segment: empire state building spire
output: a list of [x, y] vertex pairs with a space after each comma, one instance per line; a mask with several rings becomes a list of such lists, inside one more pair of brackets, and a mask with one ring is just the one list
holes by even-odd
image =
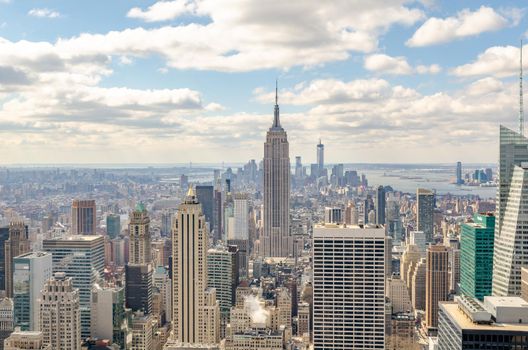
[[276, 89], [274, 113], [274, 120], [272, 128], [275, 129], [282, 129], [281, 125], [280, 124], [280, 117], [278, 101], [278, 80], [276, 80]]

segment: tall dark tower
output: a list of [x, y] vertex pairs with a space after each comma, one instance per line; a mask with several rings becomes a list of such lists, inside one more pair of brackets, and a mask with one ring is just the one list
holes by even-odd
[[290, 186], [290, 169], [289, 146], [287, 138], [287, 134], [280, 124], [280, 120], [278, 100], [278, 92], [276, 86], [276, 95], [274, 111], [274, 118], [272, 126], [267, 133], [264, 148], [264, 230], [262, 242], [262, 255], [270, 257], [286, 257], [292, 254], [292, 242], [289, 231]]

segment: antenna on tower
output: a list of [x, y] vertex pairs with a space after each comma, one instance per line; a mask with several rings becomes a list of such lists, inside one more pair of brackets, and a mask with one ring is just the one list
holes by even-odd
[[523, 52], [522, 38], [520, 44], [520, 65], [519, 86], [519, 132], [521, 136], [524, 136], [524, 122], [523, 103], [523, 87], [522, 83], [523, 77], [523, 71], [522, 50]]

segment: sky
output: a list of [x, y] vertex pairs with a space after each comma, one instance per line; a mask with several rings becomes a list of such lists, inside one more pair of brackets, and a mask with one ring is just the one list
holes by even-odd
[[[282, 125], [288, 133], [291, 159], [300, 154], [305, 164], [314, 163], [319, 137], [326, 146], [325, 160], [330, 163], [442, 163], [460, 161], [474, 163], [497, 161], [499, 123], [518, 130], [520, 39], [527, 39], [528, 1], [344, 0], [265, 0], [98, 0], [82, 1], [60, 0], [0, 0], [0, 164], [121, 163], [206, 163], [239, 162], [262, 158], [265, 133], [272, 123], [276, 78], [278, 82]], [[524, 68], [528, 70], [528, 45], [524, 45]]]

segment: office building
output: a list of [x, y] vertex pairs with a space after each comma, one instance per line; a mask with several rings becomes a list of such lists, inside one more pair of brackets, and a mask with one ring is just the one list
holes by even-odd
[[5, 340], [4, 345], [4, 350], [57, 350], [59, 349], [52, 348], [51, 344], [46, 344], [44, 341], [44, 337], [42, 332], [38, 331], [24, 331], [16, 330]]
[[14, 314], [14, 304], [12, 298], [3, 298], [0, 302], [0, 350], [4, 350], [4, 342], [10, 335], [14, 330], [14, 325], [15, 321]]
[[439, 302], [448, 300], [449, 294], [448, 261], [448, 249], [442, 245], [433, 245], [428, 247], [427, 251], [426, 266], [426, 309], [426, 326], [428, 331], [434, 334], [437, 328], [438, 322], [438, 308]]
[[220, 311], [215, 289], [207, 287], [208, 278], [207, 265], [208, 234], [203, 213], [194, 191], [191, 186], [184, 201], [178, 208], [178, 215], [174, 221], [173, 226], [172, 287], [173, 307], [172, 332], [168, 345], [175, 344], [195, 345], [202, 344], [219, 344]]
[[426, 258], [422, 258], [416, 265], [412, 271], [412, 275], [411, 279], [410, 290], [412, 306], [414, 310], [425, 310], [426, 306], [426, 268], [427, 264], [426, 262]]
[[20, 255], [14, 258], [14, 291], [13, 299], [14, 305], [15, 325], [22, 330], [31, 330], [35, 331], [39, 330], [38, 319], [39, 321], [39, 309], [37, 301], [41, 291], [45, 284], [52, 276], [52, 254], [45, 252], [33, 252]]
[[125, 289], [121, 286], [102, 286], [95, 284], [92, 291], [92, 330], [91, 334], [93, 338], [102, 339], [106, 339], [113, 343], [119, 345], [120, 349], [128, 349], [127, 344], [127, 340], [129, 329], [128, 321], [126, 316], [125, 307]]
[[492, 291], [493, 295], [502, 296], [520, 295], [521, 289], [521, 266], [528, 266], [528, 250], [523, 248], [527, 244], [528, 230], [528, 226], [525, 224], [524, 213], [528, 212], [528, 163], [524, 163], [520, 166], [514, 166], [507, 202], [502, 220], [498, 218], [503, 223], [499, 230], [495, 230], [495, 235], [500, 234], [500, 237], [495, 236]]
[[400, 313], [405, 312], [410, 312], [412, 309], [411, 300], [409, 296], [409, 292], [405, 282], [396, 275], [387, 279], [386, 286], [386, 295], [389, 299], [392, 307], [392, 314]]
[[131, 326], [132, 330], [132, 343], [131, 350], [149, 350], [153, 349], [153, 322], [152, 315], [144, 314], [138, 310], [132, 317], [132, 322]]
[[39, 300], [39, 325], [44, 337], [44, 343], [51, 344], [52, 349], [63, 350], [81, 350], [81, 328], [80, 299], [79, 290], [73, 287], [72, 277], [68, 277], [62, 272], [56, 272], [52, 278], [48, 280], [42, 290]]
[[314, 349], [384, 349], [385, 343], [385, 239], [384, 228], [377, 226], [351, 227], [332, 224], [314, 226], [313, 239], [313, 337]]
[[297, 179], [301, 179], [303, 176], [303, 168], [302, 163], [301, 156], [296, 156], [295, 159], [295, 178]]
[[121, 230], [120, 216], [115, 214], [108, 214], [106, 218], [106, 224], [107, 234], [109, 238], [113, 239], [117, 238], [120, 234]]
[[30, 242], [28, 238], [28, 227], [22, 222], [11, 222], [9, 226], [9, 238], [4, 244], [5, 270], [5, 278], [6, 296], [13, 298], [13, 280], [14, 268], [13, 261], [14, 257], [24, 254], [30, 251]]
[[495, 216], [491, 213], [487, 214], [475, 214], [472, 222], [465, 223], [461, 225], [460, 243], [460, 288], [461, 294], [481, 300], [485, 297], [492, 294], [493, 258], [494, 246]]
[[150, 219], [147, 211], [142, 203], [138, 203], [134, 211], [131, 213], [129, 225], [129, 263], [134, 264], [146, 264], [151, 262], [151, 244], [149, 227]]
[[385, 225], [386, 217], [386, 193], [384, 187], [380, 185], [380, 186], [377, 187], [376, 192], [376, 224], [381, 225]]
[[269, 257], [289, 257], [292, 253], [292, 242], [289, 231], [290, 203], [290, 170], [289, 145], [286, 132], [281, 126], [279, 116], [279, 108], [276, 94], [276, 100], [274, 114], [274, 121], [272, 127], [268, 130], [264, 147], [264, 216], [263, 223], [264, 229], [263, 236], [261, 240], [263, 255]]
[[464, 182], [462, 176], [462, 164], [459, 160], [456, 165], [456, 184], [459, 185], [463, 184]]
[[43, 241], [43, 250], [52, 254], [53, 266], [53, 272], [64, 272], [66, 277], [72, 277], [73, 288], [79, 289], [81, 320], [81, 332], [83, 338], [90, 336], [91, 328], [91, 306], [92, 286], [104, 276], [104, 240], [103, 236], [95, 235], [75, 235], [60, 238], [48, 239]]
[[249, 202], [248, 195], [244, 193], [238, 193], [234, 195], [234, 210], [233, 214], [234, 220], [234, 236], [228, 239], [243, 240], [249, 240]]
[[411, 231], [408, 236], [407, 245], [414, 245], [419, 248], [419, 249], [423, 256], [425, 256], [426, 247], [427, 245], [425, 233], [422, 231]]
[[96, 223], [96, 205], [95, 200], [74, 200], [72, 204], [71, 213], [71, 225], [72, 223], [71, 233], [74, 235], [95, 235], [97, 226]]
[[324, 212], [325, 217], [324, 222], [327, 223], [341, 224], [344, 223], [343, 213], [343, 209], [339, 207], [325, 207]]
[[196, 189], [196, 195], [199, 202], [202, 206], [202, 210], [206, 219], [206, 222], [209, 223], [209, 228], [213, 230], [214, 224], [213, 208], [214, 202], [214, 187], [211, 185], [197, 185], [195, 191]]
[[513, 349], [528, 349], [528, 304], [523, 300], [517, 297], [493, 297], [485, 296], [483, 304], [476, 299], [465, 296], [455, 297], [455, 302], [441, 302], [439, 310], [438, 341], [438, 350]]
[[434, 213], [435, 197], [434, 192], [424, 189], [419, 188], [417, 191], [417, 210], [416, 208], [417, 216], [417, 230], [424, 232], [426, 238], [426, 242], [429, 243], [433, 241], [434, 229]]
[[5, 256], [5, 243], [9, 238], [9, 226], [3, 226], [5, 227], [0, 227], [0, 290], [6, 290], [6, 273], [5, 269], [6, 265]]
[[220, 309], [221, 317], [227, 323], [231, 306], [233, 306], [236, 293], [236, 285], [233, 284], [233, 280], [236, 278], [234, 269], [233, 268], [236, 263], [233, 258], [233, 254], [226, 247], [217, 247], [209, 249], [207, 255], [208, 287], [216, 289], [216, 294]]

